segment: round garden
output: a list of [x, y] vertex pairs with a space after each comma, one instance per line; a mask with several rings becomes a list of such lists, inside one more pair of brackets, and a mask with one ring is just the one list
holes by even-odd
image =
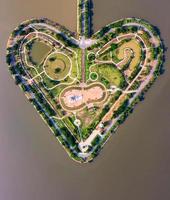
[[47, 57], [47, 58], [45, 62], [44, 67], [45, 72], [48, 77], [54, 80], [62, 80], [66, 78], [68, 76], [71, 69], [71, 62], [70, 58], [66, 55], [62, 53], [57, 53], [59, 52], [51, 54]]

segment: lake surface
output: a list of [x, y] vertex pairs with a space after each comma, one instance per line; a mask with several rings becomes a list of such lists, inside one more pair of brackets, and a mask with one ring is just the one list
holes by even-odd
[[[166, 71], [164, 75], [159, 78], [149, 92], [147, 93], [145, 101], [137, 106], [134, 112], [105, 146], [99, 157], [92, 164], [82, 165], [77, 164], [69, 158], [61, 146], [52, 135], [31, 104], [28, 103], [23, 93], [15, 85], [8, 71], [5, 62], [5, 52], [6, 44], [9, 34], [20, 22], [33, 17], [47, 17], [64, 25], [75, 32], [76, 28], [76, 0], [51, 0], [47, 1], [7, 0], [0, 0], [0, 65], [0, 156], [0, 200], [74, 200], [83, 200], [87, 199], [100, 200], [106, 199], [125, 200], [170, 200], [170, 194], [170, 117], [170, 54], [168, 49], [166, 56]], [[160, 28], [162, 36], [167, 47], [170, 47], [170, 0], [121, 0], [117, 1], [113, 0], [94, 0], [94, 13], [93, 23], [96, 31], [106, 24], [123, 17], [139, 17], [147, 20]]]

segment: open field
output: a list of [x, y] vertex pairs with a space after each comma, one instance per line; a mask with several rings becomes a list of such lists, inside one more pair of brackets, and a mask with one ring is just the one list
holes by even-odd
[[67, 76], [71, 69], [71, 62], [69, 58], [65, 55], [61, 53], [53, 53], [47, 58], [44, 64], [44, 69], [48, 77], [54, 80], [59, 80], [57, 81], [63, 80]]
[[110, 85], [114, 85], [118, 87], [120, 87], [123, 82], [124, 82], [124, 78], [120, 71], [112, 64], [99, 64], [101, 65], [96, 65], [92, 67], [91, 68], [91, 72], [96, 72], [99, 76], [99, 78], [103, 78], [107, 80], [108, 81]]

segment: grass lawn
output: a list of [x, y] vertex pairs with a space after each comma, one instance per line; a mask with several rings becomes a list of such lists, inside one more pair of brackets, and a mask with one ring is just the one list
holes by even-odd
[[152, 44], [151, 44], [149, 35], [145, 32], [141, 33], [143, 34], [139, 34], [140, 38], [141, 36], [144, 41], [147, 47], [152, 47]]
[[[71, 77], [76, 78], [78, 75], [78, 80], [79, 78], [80, 68], [78, 64], [78, 59], [80, 58], [76, 58], [76, 57], [75, 53], [73, 57], [70, 57], [72, 61], [72, 68], [71, 73]], [[75, 50], [77, 54], [77, 56], [80, 50]]]
[[61, 85], [58, 87], [53, 88], [55, 89], [50, 90], [50, 91], [53, 95], [56, 99], [57, 98], [61, 92], [65, 87], [66, 86]]
[[99, 73], [98, 74], [100, 79], [102, 77], [107, 80], [110, 84], [110, 85], [114, 85], [118, 87], [124, 82], [124, 78], [122, 73], [112, 64], [100, 64], [102, 65], [97, 65], [92, 67], [91, 70], [93, 72]]
[[58, 85], [60, 83], [57, 81], [55, 81], [48, 78], [45, 74], [44, 72], [41, 76], [43, 80], [43, 81], [47, 88], [51, 88]]
[[61, 80], [65, 78], [68, 74], [70, 70], [71, 66], [71, 63], [68, 57], [65, 55], [61, 53], [54, 53], [50, 55], [46, 61], [44, 67], [47, 74], [51, 79], [56, 80]]
[[96, 73], [94, 73], [94, 72], [90, 74], [90, 78], [95, 81], [95, 79], [96, 81], [98, 77]]
[[[37, 73], [35, 69], [31, 67], [28, 67], [27, 69], [32, 78], [37, 75]], [[27, 67], [27, 66], [26, 65], [26, 67]]]
[[137, 42], [135, 42], [137, 41], [133, 39], [128, 42], [122, 44], [124, 45], [122, 45], [118, 48], [116, 52], [117, 52], [117, 57], [119, 60], [123, 60], [124, 58], [124, 53], [125, 49], [131, 49], [133, 51], [134, 55], [134, 57], [131, 62], [129, 66], [129, 68], [131, 71], [135, 71], [134, 70], [139, 63], [140, 63], [141, 53], [141, 47], [139, 43]]

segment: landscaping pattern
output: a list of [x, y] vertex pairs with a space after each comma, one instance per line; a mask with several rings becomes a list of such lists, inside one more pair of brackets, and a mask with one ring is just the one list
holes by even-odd
[[15, 82], [22, 89], [29, 100], [34, 106], [48, 125], [55, 136], [63, 146], [71, 158], [80, 163], [86, 163], [92, 161], [99, 153], [103, 146], [109, 138], [124, 121], [133, 110], [134, 106], [143, 99], [144, 94], [150, 87], [155, 80], [161, 73], [164, 56], [164, 48], [157, 29], [153, 26], [144, 20], [135, 18], [127, 18], [119, 20], [108, 25], [91, 36], [91, 1], [85, 0], [77, 1], [78, 7], [78, 18], [77, 33], [72, 33], [64, 27], [45, 18], [28, 20], [19, 25], [12, 33], [8, 41], [6, 59], [11, 73], [15, 80]]

